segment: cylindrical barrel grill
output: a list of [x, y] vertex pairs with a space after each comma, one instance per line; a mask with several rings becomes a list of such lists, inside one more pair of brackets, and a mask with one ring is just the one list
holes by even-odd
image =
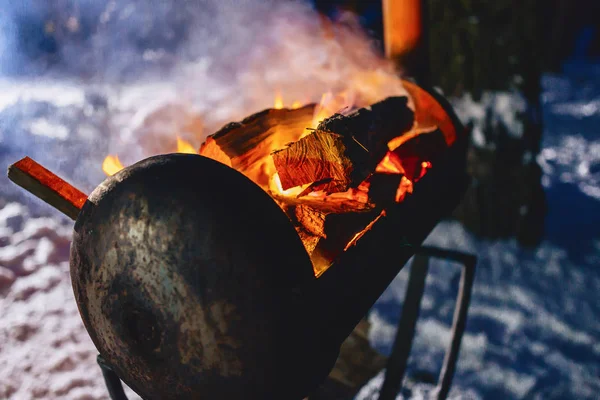
[[76, 220], [71, 256], [71, 273], [74, 291], [84, 324], [102, 357], [130, 387], [147, 399], [220, 398], [304, 398], [326, 377], [335, 362], [340, 345], [441, 218], [447, 216], [460, 199], [468, 183], [465, 166], [467, 136], [446, 101], [433, 91], [428, 92], [407, 81], [406, 87], [415, 105], [415, 120], [433, 122], [451, 141], [429, 172], [414, 184], [414, 192], [400, 203], [390, 205], [354, 245], [349, 247], [316, 279], [310, 259], [288, 217], [262, 188], [234, 169], [199, 155], [169, 154], [148, 158], [108, 178], [89, 196]]

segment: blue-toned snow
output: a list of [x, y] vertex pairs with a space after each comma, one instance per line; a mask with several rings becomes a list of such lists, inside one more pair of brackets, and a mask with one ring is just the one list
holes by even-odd
[[[543, 179], [548, 205], [545, 239], [536, 250], [521, 249], [514, 240], [488, 241], [477, 239], [455, 222], [444, 222], [437, 227], [427, 240], [428, 244], [475, 253], [479, 259], [467, 327], [450, 397], [476, 399], [600, 399], [600, 70], [599, 66], [567, 65], [563, 75], [548, 75], [543, 78], [544, 135], [541, 153], [537, 159], [544, 171]], [[432, 260], [407, 374], [437, 376], [448, 341], [460, 267], [448, 262]], [[373, 308], [370, 319], [374, 327], [371, 337], [372, 344], [384, 353], [390, 353], [409, 272], [407, 268], [402, 271]], [[427, 398], [431, 395], [431, 385], [417, 384], [410, 390], [403, 390], [404, 397]], [[375, 393], [383, 378], [381, 373], [358, 394], [357, 399], [376, 398]]]

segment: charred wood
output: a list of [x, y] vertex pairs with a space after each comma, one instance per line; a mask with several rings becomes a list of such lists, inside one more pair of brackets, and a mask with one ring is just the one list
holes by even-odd
[[272, 161], [269, 155], [272, 149], [283, 148], [287, 144], [300, 138], [305, 128], [311, 126], [315, 104], [310, 104], [298, 109], [268, 109], [252, 115], [239, 122], [233, 122], [226, 125], [220, 130], [207, 138], [200, 148], [199, 154], [221, 162], [248, 176], [252, 176], [255, 182], [264, 188], [268, 187], [270, 176], [264, 172]]
[[310, 207], [303, 205], [299, 205], [294, 208], [294, 214], [297, 222], [301, 225], [311, 234], [318, 237], [322, 238], [326, 238], [325, 227], [325, 223], [326, 215], [322, 212]]
[[318, 185], [312, 188], [329, 193], [342, 192], [359, 185], [373, 172], [388, 150], [388, 144], [390, 140], [410, 130], [414, 123], [414, 114], [408, 106], [408, 99], [404, 97], [391, 97], [369, 107], [360, 109], [348, 115], [337, 114], [321, 122], [316, 131], [283, 149], [273, 153], [273, 159], [281, 180], [283, 190], [311, 183]]
[[379, 215], [380, 211], [373, 210], [368, 212], [360, 213], [328, 214], [325, 219], [324, 230], [326, 237], [320, 238], [312, 253], [310, 254], [314, 269], [317, 276], [328, 268], [333, 262], [343, 251], [347, 244]]
[[375, 173], [369, 179], [369, 199], [375, 204], [384, 208], [394, 203], [395, 202], [396, 194], [400, 185], [403, 175], [399, 174], [381, 173]]
[[[347, 115], [336, 114], [320, 123], [317, 129], [337, 133], [357, 143], [368, 155], [368, 160], [363, 173], [356, 171], [356, 179], [360, 183], [371, 173], [387, 152], [389, 141], [404, 134], [412, 128], [414, 123], [414, 113], [408, 106], [408, 97], [390, 97], [368, 107], [362, 108]], [[357, 154], [362, 155], [359, 151]]]
[[[331, 195], [322, 197], [310, 196], [305, 196], [298, 198], [285, 196], [274, 193], [270, 195], [281, 204], [291, 205], [289, 206], [301, 205], [306, 206], [327, 214], [333, 213], [366, 212], [374, 209], [375, 205], [365, 200], [365, 202], [343, 196], [341, 192], [338, 197], [335, 193]], [[368, 196], [366, 192], [364, 196]]]
[[273, 160], [278, 173], [284, 190], [294, 187], [312, 183], [318, 183], [320, 189], [328, 193], [344, 191], [351, 185], [351, 177], [354, 167], [353, 161], [349, 155], [351, 148], [343, 136], [333, 133], [318, 130], [313, 133], [301, 139], [282, 150], [277, 151], [272, 154]]

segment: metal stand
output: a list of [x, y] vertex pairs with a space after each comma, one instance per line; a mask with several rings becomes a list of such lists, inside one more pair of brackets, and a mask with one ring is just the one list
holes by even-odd
[[100, 354], [97, 357], [97, 362], [101, 368], [105, 383], [109, 393], [109, 397], [113, 400], [128, 400], [128, 399], [125, 393], [120, 379], [117, 375], [105, 361]]
[[414, 335], [415, 328], [420, 309], [420, 304], [424, 290], [429, 258], [435, 257], [459, 262], [463, 264], [456, 306], [454, 312], [451, 339], [447, 349], [437, 385], [437, 400], [445, 400], [450, 389], [458, 357], [461, 342], [465, 327], [477, 260], [476, 256], [462, 252], [424, 246], [417, 251], [413, 261], [401, 316], [392, 352], [387, 364], [384, 382], [379, 394], [379, 400], [393, 400], [400, 391]]

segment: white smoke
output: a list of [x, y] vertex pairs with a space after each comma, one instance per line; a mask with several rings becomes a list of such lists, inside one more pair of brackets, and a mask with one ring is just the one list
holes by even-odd
[[[130, 0], [25, 0], [6, 7], [0, 17], [0, 46], [7, 51], [0, 58], [4, 79], [36, 80], [34, 85], [10, 82], [4, 86], [27, 88], [16, 93], [12, 90], [0, 94], [0, 104], [11, 104], [10, 109], [0, 110], [0, 124], [8, 127], [0, 144], [23, 155], [30, 154], [67, 178], [74, 178], [91, 189], [101, 180], [100, 164], [107, 154], [117, 154], [126, 166], [150, 155], [174, 151], [177, 135], [198, 147], [206, 137], [228, 122], [238, 120], [273, 105], [276, 92], [281, 94], [284, 104], [319, 102], [324, 93], [342, 94], [360, 106], [370, 104], [388, 96], [405, 93], [391, 63], [386, 60], [352, 15], [342, 15], [334, 22], [319, 14], [306, 1], [278, 0], [169, 0], [134, 1]], [[62, 85], [81, 88], [86, 103], [68, 110], [58, 104], [64, 95], [60, 90], [34, 108], [22, 99], [35, 97], [34, 91]], [[40, 136], [29, 129], [40, 126], [44, 118], [49, 120], [47, 126], [63, 125], [69, 134], [60, 148], [39, 147]], [[73, 139], [80, 144], [69, 149]]]

